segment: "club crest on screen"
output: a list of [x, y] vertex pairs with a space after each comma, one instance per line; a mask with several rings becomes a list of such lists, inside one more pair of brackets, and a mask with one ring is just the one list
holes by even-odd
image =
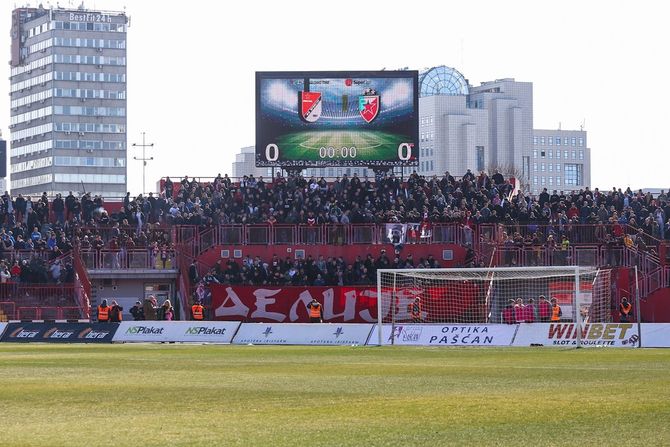
[[300, 118], [306, 122], [312, 123], [317, 121], [321, 115], [322, 109], [322, 96], [320, 92], [299, 91], [299, 102]]
[[380, 102], [380, 98], [374, 90], [369, 89], [364, 92], [364, 94], [359, 97], [359, 112], [361, 116], [367, 123], [371, 123], [377, 116], [379, 111]]

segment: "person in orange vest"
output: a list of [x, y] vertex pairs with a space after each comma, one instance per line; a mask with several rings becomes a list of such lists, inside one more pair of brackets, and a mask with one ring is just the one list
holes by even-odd
[[408, 312], [410, 316], [412, 323], [422, 323], [422, 317], [421, 313], [422, 309], [422, 305], [421, 300], [419, 296], [416, 296], [414, 301], [408, 304]]
[[323, 319], [323, 312], [322, 305], [314, 297], [313, 300], [306, 306], [308, 311], [310, 322], [315, 323], [321, 323]]
[[552, 298], [551, 301], [552, 306], [551, 311], [551, 322], [559, 322], [561, 318], [562, 314], [562, 312], [561, 308], [557, 303], [557, 302], [556, 298]]
[[194, 303], [191, 308], [191, 312], [192, 320], [195, 320], [200, 321], [204, 320], [204, 306], [200, 303], [202, 302], [198, 299]]
[[122, 322], [123, 307], [121, 307], [114, 299], [111, 304], [112, 304], [110, 308], [109, 315], [109, 321], [112, 322]]
[[624, 296], [619, 306], [620, 322], [630, 322], [629, 318], [631, 317], [632, 311], [632, 306], [630, 302], [628, 302], [627, 298], [625, 297]]
[[97, 316], [98, 318], [98, 322], [105, 323], [109, 322], [110, 318], [110, 313], [111, 307], [108, 306], [107, 301], [106, 299], [103, 299], [101, 303], [98, 307], [98, 312]]

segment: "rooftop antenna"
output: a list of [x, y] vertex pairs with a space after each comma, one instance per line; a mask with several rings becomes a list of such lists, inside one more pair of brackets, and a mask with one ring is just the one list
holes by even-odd
[[585, 117], [580, 125], [580, 131], [583, 131], [585, 127]]
[[559, 132], [561, 129], [561, 122], [559, 122], [558, 127]]

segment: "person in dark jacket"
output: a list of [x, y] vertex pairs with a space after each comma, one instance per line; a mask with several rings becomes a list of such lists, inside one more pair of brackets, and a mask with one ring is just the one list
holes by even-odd
[[144, 310], [141, 302], [137, 300], [135, 304], [132, 308], [131, 306], [130, 312], [133, 317], [135, 321], [141, 321], [145, 319], [144, 316]]
[[157, 320], [157, 315], [158, 305], [155, 296], [152, 295], [144, 299], [143, 308], [145, 320], [153, 321]]
[[123, 318], [122, 319], [123, 311], [123, 307], [118, 304], [114, 299], [111, 304], [111, 307], [109, 316], [109, 321], [112, 322], [121, 322]]

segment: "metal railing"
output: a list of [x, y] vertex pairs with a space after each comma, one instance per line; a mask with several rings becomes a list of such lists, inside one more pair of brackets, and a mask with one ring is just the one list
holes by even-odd
[[603, 266], [609, 265], [613, 267], [626, 265], [627, 257], [623, 247], [610, 248], [594, 245], [584, 245], [580, 246], [572, 246], [565, 250], [557, 249], [550, 249], [544, 246], [516, 247], [497, 247], [497, 265], [502, 267], [519, 266]]
[[[189, 254], [194, 256], [218, 245], [319, 245], [386, 244], [390, 243], [386, 233], [386, 224], [324, 224], [320, 225], [268, 224], [232, 224], [203, 228], [192, 226], [178, 226], [175, 231], [175, 238], [182, 247], [189, 246]], [[423, 234], [407, 232], [404, 244], [454, 243], [463, 244], [469, 243], [476, 245], [480, 238], [491, 241], [495, 240], [496, 227], [492, 225], [482, 225], [472, 228], [456, 223], [437, 223], [431, 225], [429, 230]]]
[[148, 249], [126, 250], [118, 250], [105, 249], [101, 250], [82, 250], [80, 254], [83, 265], [88, 269], [107, 269], [111, 270], [134, 269], [172, 270], [177, 268], [176, 259], [174, 252], [155, 252]]

